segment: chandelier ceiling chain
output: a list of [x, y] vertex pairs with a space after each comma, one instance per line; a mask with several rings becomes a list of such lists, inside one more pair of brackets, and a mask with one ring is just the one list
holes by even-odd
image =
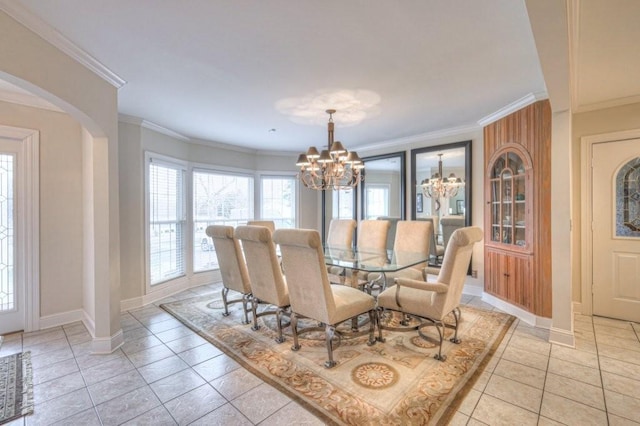
[[334, 124], [332, 116], [337, 110], [329, 109], [325, 111], [329, 114], [328, 129], [328, 140], [327, 149], [319, 153], [315, 146], [311, 146], [306, 153], [300, 154], [296, 163], [300, 170], [297, 176], [305, 187], [316, 190], [336, 190], [354, 188], [362, 179], [363, 162], [355, 151], [348, 152], [339, 140], [334, 142]]
[[448, 198], [455, 197], [458, 193], [460, 188], [465, 186], [465, 182], [460, 178], [456, 177], [455, 173], [451, 173], [448, 177], [443, 177], [443, 167], [442, 158], [443, 154], [438, 154], [439, 158], [438, 165], [438, 172], [435, 173], [429, 178], [424, 179], [421, 183], [423, 193], [426, 197], [434, 199], [436, 202], [436, 210], [438, 210], [440, 206], [439, 200], [443, 198]]

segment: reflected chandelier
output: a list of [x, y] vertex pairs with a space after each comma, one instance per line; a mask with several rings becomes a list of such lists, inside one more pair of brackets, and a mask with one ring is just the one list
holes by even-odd
[[337, 110], [329, 109], [325, 111], [329, 114], [328, 131], [328, 147], [319, 154], [315, 146], [311, 146], [306, 153], [300, 154], [296, 163], [300, 170], [297, 176], [305, 187], [317, 190], [336, 190], [354, 188], [362, 179], [363, 162], [355, 151], [348, 152], [339, 140], [334, 142], [334, 124], [332, 116]]
[[[443, 167], [442, 158], [443, 154], [438, 154], [439, 158], [438, 165], [438, 172], [435, 173], [429, 178], [424, 179], [421, 183], [423, 193], [426, 197], [431, 198], [437, 201], [442, 198], [446, 198], [455, 197], [458, 193], [459, 189], [465, 185], [464, 181], [453, 173], [446, 177], [443, 176]], [[439, 207], [439, 203], [437, 203], [437, 207]]]

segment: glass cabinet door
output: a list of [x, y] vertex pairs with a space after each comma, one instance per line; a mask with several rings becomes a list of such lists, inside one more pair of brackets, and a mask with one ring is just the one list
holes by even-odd
[[526, 177], [525, 165], [521, 157], [515, 152], [507, 151], [496, 159], [491, 168], [490, 181], [490, 200], [491, 240], [498, 243], [523, 247], [527, 246], [526, 233], [526, 193], [525, 189]]

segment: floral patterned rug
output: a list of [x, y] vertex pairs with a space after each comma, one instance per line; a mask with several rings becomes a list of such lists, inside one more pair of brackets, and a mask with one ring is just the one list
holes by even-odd
[[[343, 337], [334, 352], [334, 358], [339, 364], [330, 370], [324, 367], [327, 354], [323, 333], [307, 333], [300, 340], [301, 348], [298, 352], [291, 351], [292, 341], [289, 330], [285, 328], [286, 342], [277, 344], [274, 315], [259, 317], [260, 330], [254, 332], [249, 325], [241, 324], [241, 308], [238, 303], [230, 307], [231, 316], [222, 316], [221, 304], [209, 295], [165, 304], [160, 306], [262, 379], [291, 397], [328, 424], [398, 424], [446, 424], [497, 348], [514, 318], [507, 314], [466, 306], [462, 308], [462, 318], [458, 337], [463, 341], [457, 345], [445, 340], [442, 353], [448, 357], [444, 363], [433, 359], [438, 345], [419, 337], [416, 331], [383, 331], [384, 343], [379, 342], [371, 346], [367, 345], [368, 336]], [[390, 325], [397, 325], [399, 317], [387, 312], [384, 321]], [[438, 336], [434, 328], [427, 327], [426, 332]], [[367, 324], [360, 329], [369, 329]]]

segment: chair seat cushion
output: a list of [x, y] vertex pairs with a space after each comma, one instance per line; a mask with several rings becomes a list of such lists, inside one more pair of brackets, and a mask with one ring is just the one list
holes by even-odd
[[357, 289], [342, 285], [331, 285], [331, 289], [333, 294], [336, 308], [334, 315], [329, 320], [330, 325], [334, 325], [360, 314], [371, 310], [375, 309], [375, 298], [372, 296]]
[[436, 295], [435, 292], [405, 287], [400, 287], [400, 299], [401, 307], [397, 305], [396, 300], [396, 285], [387, 289], [380, 294], [377, 299], [378, 306], [387, 309], [399, 311], [423, 317], [428, 317], [433, 318], [439, 314], [433, 310], [433, 301]]

